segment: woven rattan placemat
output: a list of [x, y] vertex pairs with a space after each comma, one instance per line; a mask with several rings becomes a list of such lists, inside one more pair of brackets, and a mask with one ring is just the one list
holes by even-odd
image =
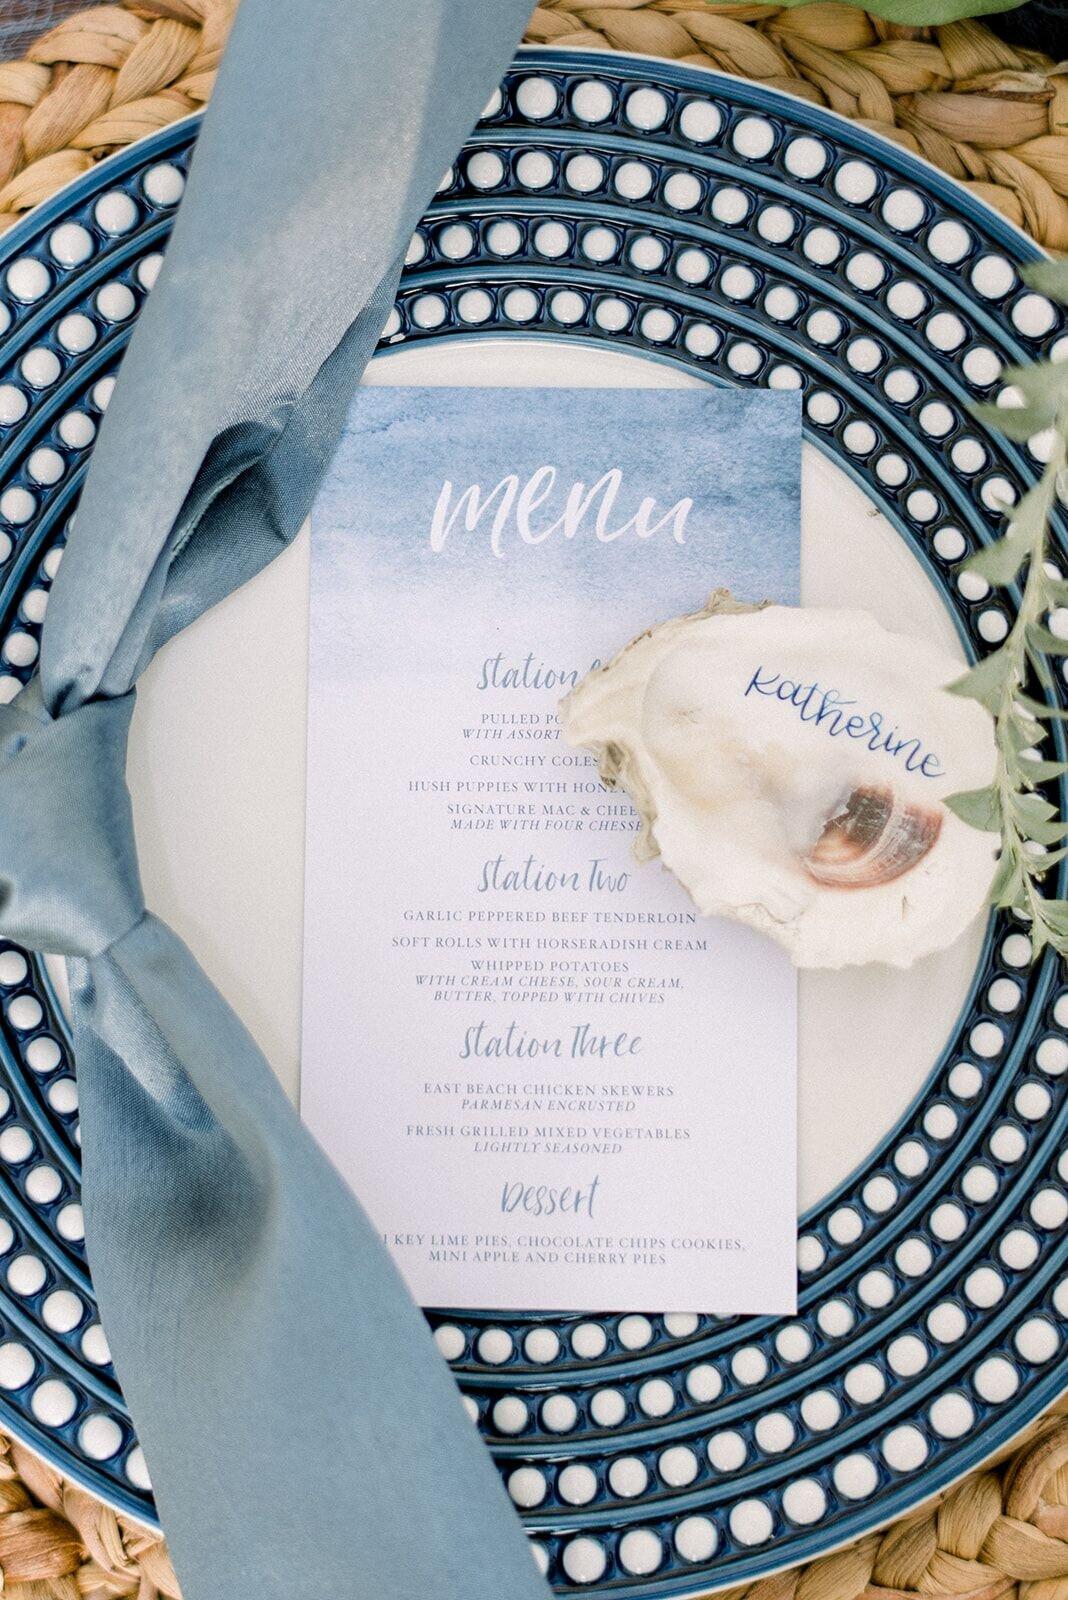
[[[786, 11], [772, 5], [703, 3], [699, 0], [547, 0], [532, 16], [527, 40], [559, 46], [629, 50], [726, 70], [826, 104], [913, 149], [964, 182], [1050, 249], [1068, 251], [1068, 65], [1006, 44], [976, 21], [923, 30], [890, 25], [846, 5], [817, 3]], [[36, 41], [21, 60], [0, 64], [0, 230], [105, 155], [195, 110], [208, 99], [236, 0], [146, 0], [79, 11]], [[1066, 1400], [1001, 1460], [974, 1474], [935, 1503], [831, 1556], [730, 1593], [731, 1600], [994, 1600], [1068, 1600], [1068, 1404]], [[162, 1542], [64, 1481], [19, 1445], [0, 1436], [0, 1591], [7, 1600], [176, 1600], [180, 1593]]]
[[[630, 50], [718, 68], [814, 99], [903, 143], [964, 182], [1051, 249], [1068, 251], [1068, 64], [1005, 43], [981, 23], [967, 21], [933, 29], [913, 29], [887, 24], [845, 4], [815, 4], [787, 10], [771, 5], [706, 3], [701, 0], [547, 0], [533, 13], [527, 37], [534, 42]], [[236, 0], [131, 0], [81, 11], [40, 37], [21, 61], [0, 64], [0, 228], [113, 149], [195, 110], [208, 98]]]

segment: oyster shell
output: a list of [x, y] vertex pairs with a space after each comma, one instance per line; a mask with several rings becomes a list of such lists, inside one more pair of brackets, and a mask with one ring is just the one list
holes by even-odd
[[996, 764], [992, 720], [979, 704], [945, 692], [961, 669], [951, 656], [927, 642], [890, 633], [864, 612], [744, 605], [719, 590], [703, 611], [656, 626], [582, 681], [560, 705], [567, 742], [595, 753], [603, 782], [628, 791], [642, 820], [634, 848], [640, 860], [659, 855], [705, 914], [736, 917], [781, 942], [799, 967], [839, 967], [879, 961], [902, 967], [953, 942], [983, 907], [994, 867], [997, 839], [963, 824], [942, 802], [948, 794], [989, 784]]

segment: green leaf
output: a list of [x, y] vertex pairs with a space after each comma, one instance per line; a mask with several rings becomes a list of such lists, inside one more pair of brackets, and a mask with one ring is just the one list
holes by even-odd
[[1036, 677], [1041, 688], [1049, 692], [1053, 691], [1055, 682], [1047, 656], [1040, 647], [1032, 646], [1030, 639], [1025, 637], [1025, 649], [1026, 657]]
[[1038, 783], [1057, 780], [1068, 773], [1068, 762], [1039, 759], [1028, 757], [1020, 759], [1020, 766], [1031, 783]]
[[969, 669], [964, 675], [947, 686], [949, 693], [976, 700], [995, 716], [1000, 711], [1014, 666], [1011, 654], [1006, 646], [1002, 646]]
[[1024, 889], [1024, 872], [1023, 863], [1016, 854], [1007, 848], [1003, 848], [999, 855], [993, 880], [989, 892], [989, 900], [995, 906], [1001, 908], [1010, 908], [1015, 906]]
[[1030, 407], [1046, 415], [1046, 425], [1053, 422], [1068, 396], [1068, 371], [1063, 362], [1043, 361], [1024, 365], [1010, 366], [1002, 372], [1002, 381], [1020, 391], [1026, 403], [1026, 408], [1015, 407], [1010, 405], [986, 407], [987, 411], [992, 410], [1002, 417], [1011, 416], [1013, 412]]
[[1057, 808], [1036, 792], [1012, 795], [1011, 809], [1020, 831], [1033, 842], [1045, 845], [1058, 844], [1068, 836], [1068, 824], [1058, 817]]
[[[1029, 823], [1026, 830], [1028, 836], [1033, 842], [1045, 845], [1057, 844], [1068, 837], [1068, 824], [1060, 821], [1049, 821]], [[1041, 870], [1040, 864], [1045, 858], [1037, 855], [1034, 859], [1036, 866], [1036, 870]]]
[[1021, 691], [1017, 694], [1016, 699], [1020, 706], [1033, 717], [1063, 721], [1068, 721], [1068, 709], [1035, 699]]
[[1027, 628], [1027, 635], [1028, 641], [1032, 648], [1046, 655], [1068, 655], [1068, 639], [1059, 637], [1043, 625], [1038, 623], [1030, 623]]
[[[1008, 796], [1009, 814], [1012, 820], [1012, 828], [1006, 835], [1006, 848], [1013, 848], [1015, 854], [1023, 854], [1023, 841], [1044, 845], [1057, 845], [1068, 837], [1068, 824], [1059, 816], [1057, 808], [1038, 792], [1017, 790]], [[963, 819], [974, 826], [983, 826], [985, 831], [992, 831], [993, 819], [984, 817], [980, 798], [984, 791], [974, 791], [962, 798], [972, 803]], [[1042, 855], [1025, 858], [1022, 863], [1026, 870], [1043, 871], [1048, 864]], [[958, 802], [961, 797], [956, 796], [946, 802], [958, 815], [962, 815]], [[1004, 822], [1004, 802], [996, 814]], [[1017, 837], [1013, 843], [1013, 831]]]
[[[997, 13], [1016, 8], [1023, 0], [846, 0], [847, 3], [856, 5], [889, 21], [917, 27], [943, 24], [969, 17]], [[811, 0], [781, 0], [788, 7], [807, 3]]]
[[1035, 404], [1014, 406], [1001, 406], [991, 403], [978, 403], [968, 407], [972, 415], [990, 429], [1018, 442], [1025, 442], [1034, 435], [1041, 432], [1051, 424], [1052, 416], [1047, 407]]
[[990, 584], [1001, 587], [1009, 586], [1015, 579], [1023, 563], [1030, 555], [1034, 547], [1033, 539], [1027, 530], [1018, 530], [1013, 526], [1005, 536], [973, 553], [962, 565], [963, 570], [973, 572], [986, 579]]
[[1068, 305], [1068, 261], [1061, 259], [1034, 262], [1022, 269], [1021, 275], [1027, 284], [1039, 292], [1063, 304]]
[[1017, 711], [1013, 716], [1001, 719], [997, 722], [995, 735], [998, 748], [1006, 758], [1015, 758], [1046, 737], [1046, 730], [1028, 715]]
[[1012, 510], [1010, 534], [1026, 533], [1036, 553], [1044, 547], [1046, 526], [1052, 499], [1052, 487], [1044, 477], [1026, 491]]
[[1044, 823], [1056, 816], [1056, 808], [1046, 797], [1033, 793], [1013, 794], [1009, 800], [1013, 814], [1025, 830], [1029, 830], [1032, 826]]
[[[1046, 571], [1047, 552], [1054, 544], [1050, 523], [1068, 453], [1068, 363], [1039, 363], [1005, 370], [1004, 379], [1018, 391], [1021, 406], [973, 406], [973, 414], [992, 431], [1021, 442], [1048, 431], [1054, 442], [1045, 465], [1015, 506], [1003, 507], [1007, 525], [997, 538], [974, 553], [962, 566], [996, 587], [1019, 584], [1020, 612], [1001, 646], [948, 688], [951, 692], [979, 701], [994, 717], [997, 759], [994, 780], [988, 788], [953, 795], [944, 803], [969, 825], [1001, 833], [1001, 849], [989, 894], [990, 901], [1030, 921], [1032, 950], [1035, 958], [1048, 943], [1068, 957], [1068, 901], [1045, 902], [1039, 885], [1053, 868], [1068, 859], [1068, 822], [1039, 786], [1068, 779], [1068, 761], [1044, 758], [1037, 752], [1053, 721], [1068, 722], [1068, 710], [1037, 697], [1038, 690], [1053, 693], [1061, 684], [1053, 659], [1068, 657], [1068, 639], [1061, 639], [1046, 621], [1053, 612], [1068, 610], [1068, 577]], [[1035, 290], [1068, 305], [1068, 262], [1045, 261], [1022, 272]], [[1026, 682], [1039, 686], [1035, 695], [1025, 692]]]
[[1001, 807], [997, 789], [993, 785], [980, 789], [958, 792], [948, 797], [944, 803], [954, 814], [968, 825], [981, 831], [998, 832], [1001, 827]]
[[1033, 876], [1043, 876], [1053, 867], [1068, 856], [1068, 846], [1064, 846], [1054, 850], [1049, 850], [1040, 857], [1032, 857], [1030, 863]]
[[1068, 900], [1048, 900], [1043, 899], [1040, 903], [1041, 907], [1040, 916], [1042, 921], [1061, 939], [1068, 939]]

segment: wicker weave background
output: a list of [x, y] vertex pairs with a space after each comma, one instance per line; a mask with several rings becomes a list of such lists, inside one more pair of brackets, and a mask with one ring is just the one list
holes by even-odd
[[607, 0], [592, 6], [581, 0], [548, 0], [533, 15], [527, 38], [557, 45], [610, 46], [709, 66], [757, 80], [826, 105], [899, 142], [961, 180], [1050, 249], [1068, 252], [1068, 63], [1006, 44], [980, 22], [967, 21], [927, 30], [891, 25], [844, 4], [817, 3], [786, 9], [766, 5], [705, 3], [695, 0]]
[[[632, 50], [715, 67], [805, 96], [886, 133], [961, 179], [1052, 250], [1068, 250], [1068, 64], [1004, 43], [980, 22], [963, 22], [933, 29], [911, 29], [881, 22], [846, 4], [818, 3], [787, 10], [771, 5], [705, 3], [701, 0], [547, 0], [533, 13], [527, 37], [534, 42]], [[23, 60], [0, 65], [0, 228], [108, 152], [197, 108], [208, 98], [236, 0], [128, 0], [120, 5], [97, 6], [69, 18], [36, 41]]]
[[[631, 50], [725, 70], [816, 100], [893, 138], [960, 178], [1049, 248], [1068, 251], [1068, 64], [1002, 43], [980, 22], [917, 30], [889, 25], [845, 5], [820, 2], [789, 11], [773, 5], [703, 3], [699, 0], [547, 0], [532, 16], [527, 39], [556, 45]], [[79, 12], [37, 40], [21, 60], [0, 64], [0, 230], [108, 153], [199, 108], [208, 99], [237, 0], [125, 0]], [[1066, 1400], [1011, 1454], [964, 1481], [938, 1503], [809, 1566], [730, 1592], [731, 1600], [1068, 1600], [1068, 1406]], [[116, 1515], [0, 1434], [0, 1589], [5, 1600], [181, 1600], [163, 1541]]]

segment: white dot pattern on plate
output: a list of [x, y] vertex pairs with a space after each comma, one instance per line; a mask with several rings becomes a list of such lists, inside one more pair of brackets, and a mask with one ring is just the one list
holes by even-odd
[[702, 185], [696, 177], [688, 173], [677, 172], [670, 175], [664, 184], [663, 197], [666, 203], [674, 210], [684, 212], [692, 210], [700, 204], [703, 193]]
[[732, 142], [735, 150], [748, 161], [764, 160], [772, 151], [776, 142], [775, 126], [767, 119], [755, 116], [743, 116], [735, 125], [732, 135]]
[[913, 189], [896, 187], [889, 190], [882, 199], [881, 210], [882, 216], [889, 226], [896, 231], [908, 233], [914, 232], [923, 221], [927, 213], [927, 206], [922, 196]]
[[663, 241], [651, 235], [640, 233], [631, 241], [626, 258], [635, 269], [644, 273], [655, 272], [661, 267], [667, 256], [667, 248]]
[[613, 229], [602, 226], [596, 226], [585, 230], [582, 234], [580, 243], [583, 254], [592, 261], [601, 262], [612, 260], [618, 253], [620, 241], [619, 235]]
[[571, 1347], [575, 1355], [582, 1360], [596, 1359], [602, 1355], [607, 1346], [607, 1336], [603, 1328], [598, 1323], [582, 1323], [575, 1328], [571, 1336]]
[[44, 390], [56, 382], [62, 370], [60, 360], [53, 350], [43, 345], [39, 345], [32, 348], [22, 357], [19, 368], [22, 377], [33, 389]]
[[138, 1445], [129, 1454], [126, 1459], [126, 1474], [130, 1482], [137, 1487], [146, 1491], [151, 1488], [151, 1483], [142, 1449]]
[[825, 226], [819, 226], [811, 229], [805, 233], [802, 243], [803, 251], [809, 260], [820, 266], [828, 266], [834, 263], [842, 253], [843, 243], [840, 235], [834, 230]]
[[85, 1329], [80, 1342], [82, 1351], [91, 1364], [98, 1367], [108, 1365], [111, 1359], [109, 1347], [102, 1328], [99, 1324], [93, 1324]]
[[694, 1453], [689, 1447], [680, 1445], [671, 1447], [660, 1454], [657, 1465], [661, 1481], [670, 1487], [686, 1487], [697, 1477], [699, 1470], [699, 1463]]
[[84, 1314], [84, 1305], [80, 1298], [69, 1290], [56, 1290], [47, 1296], [42, 1307], [42, 1315], [46, 1324], [52, 1331], [60, 1333], [69, 1333], [79, 1326]]
[[710, 209], [715, 220], [727, 226], [738, 226], [744, 223], [750, 212], [751, 207], [750, 200], [743, 190], [733, 185], [724, 185], [716, 190], [713, 195]]
[[893, 316], [907, 322], [913, 321], [921, 315], [929, 303], [927, 295], [920, 285], [910, 280], [905, 279], [894, 282], [888, 291], [886, 299], [888, 308]]
[[819, 177], [827, 168], [830, 158], [827, 147], [821, 140], [805, 135], [790, 139], [784, 154], [784, 165], [792, 177], [802, 180], [813, 180]]
[[588, 124], [602, 123], [611, 115], [615, 101], [612, 89], [606, 84], [593, 80], [587, 80], [576, 85], [571, 94], [571, 107], [576, 117], [582, 122]]
[[152, 166], [145, 174], [142, 182], [143, 192], [153, 205], [164, 208], [176, 206], [184, 193], [185, 179], [183, 172], [172, 163], [163, 162]]
[[146, 292], [153, 288], [158, 278], [163, 259], [161, 254], [156, 253], [142, 259], [136, 268], [137, 281]]
[[566, 180], [570, 187], [577, 192], [585, 194], [597, 190], [604, 181], [605, 171], [603, 163], [597, 158], [589, 155], [572, 156], [566, 163], [564, 170]]
[[554, 259], [564, 255], [571, 247], [571, 235], [567, 227], [557, 221], [547, 221], [534, 228], [533, 243], [538, 254], [550, 259]]
[[676, 1550], [685, 1562], [694, 1564], [708, 1561], [717, 1549], [718, 1537], [714, 1523], [704, 1516], [689, 1516], [682, 1519], [676, 1527], [674, 1538]]
[[434, 1337], [439, 1350], [444, 1358], [449, 1361], [455, 1361], [461, 1358], [466, 1348], [466, 1339], [462, 1330], [454, 1325], [446, 1324], [438, 1327], [435, 1331]]
[[94, 248], [92, 236], [84, 225], [74, 222], [65, 222], [56, 227], [49, 237], [48, 246], [50, 254], [59, 265], [65, 268], [72, 268], [82, 264], [90, 258]]
[[543, 1473], [534, 1467], [522, 1467], [513, 1471], [507, 1482], [508, 1491], [514, 1503], [521, 1508], [530, 1509], [542, 1503], [547, 1492], [547, 1484]]
[[516, 87], [514, 94], [517, 110], [525, 117], [531, 120], [542, 120], [551, 115], [557, 108], [559, 97], [555, 84], [548, 78], [532, 75], [521, 80]]
[[683, 105], [679, 121], [680, 131], [686, 139], [701, 145], [708, 144], [717, 138], [723, 127], [724, 117], [716, 104], [706, 100], [692, 100]]
[[36, 1370], [36, 1362], [33, 1354], [22, 1342], [8, 1341], [0, 1345], [0, 1387], [9, 1392], [23, 1388], [32, 1378]]
[[124, 1438], [123, 1431], [114, 1418], [100, 1413], [89, 1415], [82, 1423], [79, 1430], [79, 1441], [83, 1450], [92, 1459], [98, 1461], [107, 1461], [117, 1455], [122, 1447]]
[[[488, 246], [493, 253], [503, 257], [514, 255], [522, 247], [523, 235], [517, 224], [509, 220], [501, 220], [491, 224], [486, 235]], [[453, 230], [446, 229], [447, 234]]]
[[497, 1432], [505, 1436], [521, 1433], [529, 1421], [529, 1411], [525, 1402], [516, 1396], [506, 1396], [496, 1402], [493, 1408], [493, 1424]]
[[121, 190], [113, 190], [101, 196], [94, 206], [94, 218], [99, 227], [109, 234], [119, 235], [128, 233], [138, 221], [138, 209], [136, 203], [129, 193]]
[[706, 1450], [709, 1463], [717, 1472], [724, 1473], [736, 1472], [744, 1463], [747, 1455], [746, 1443], [740, 1434], [731, 1429], [714, 1435], [709, 1439]]
[[623, 161], [616, 169], [613, 180], [615, 189], [623, 198], [636, 201], [644, 198], [648, 195], [654, 184], [654, 174], [651, 168], [645, 163], [633, 160]]
[[53, 1428], [64, 1426], [75, 1414], [78, 1402], [76, 1393], [69, 1384], [57, 1379], [47, 1379], [36, 1387], [31, 1398], [31, 1408], [38, 1421]]
[[835, 174], [834, 185], [837, 194], [848, 204], [854, 206], [863, 205], [873, 197], [877, 191], [879, 182], [878, 175], [874, 167], [869, 162], [854, 158], [843, 163]]
[[843, 1498], [854, 1501], [868, 1498], [875, 1490], [878, 1480], [878, 1471], [874, 1461], [867, 1455], [859, 1452], [843, 1457], [834, 1467], [832, 1476], [835, 1487]]
[[608, 1472], [608, 1484], [613, 1494], [622, 1499], [634, 1499], [644, 1494], [649, 1482], [649, 1471], [642, 1460], [633, 1456], [623, 1456], [613, 1461]]
[[581, 1463], [573, 1463], [562, 1470], [557, 1479], [557, 1493], [564, 1502], [574, 1505], [585, 1505], [594, 1499], [598, 1490], [598, 1483], [596, 1475], [589, 1467]]
[[632, 127], [644, 131], [650, 131], [660, 128], [668, 117], [669, 104], [665, 95], [657, 88], [647, 86], [633, 90], [625, 99], [624, 110], [626, 120]]
[[740, 1545], [749, 1546], [764, 1544], [770, 1539], [774, 1529], [774, 1521], [771, 1509], [763, 1500], [749, 1498], [738, 1503], [731, 1510], [729, 1520], [731, 1534]]
[[571, 1582], [578, 1585], [590, 1584], [598, 1581], [605, 1571], [607, 1564], [607, 1556], [602, 1545], [598, 1540], [585, 1536], [579, 1536], [568, 1541], [563, 1550], [561, 1560], [564, 1573]]
[[686, 1376], [685, 1383], [686, 1390], [691, 1400], [698, 1405], [707, 1405], [719, 1397], [723, 1387], [723, 1381], [717, 1369], [710, 1364], [702, 1363], [690, 1369]]
[[969, 230], [956, 220], [945, 219], [933, 225], [927, 236], [926, 245], [928, 250], [936, 260], [946, 264], [956, 264], [966, 257], [973, 243], [973, 238]]

